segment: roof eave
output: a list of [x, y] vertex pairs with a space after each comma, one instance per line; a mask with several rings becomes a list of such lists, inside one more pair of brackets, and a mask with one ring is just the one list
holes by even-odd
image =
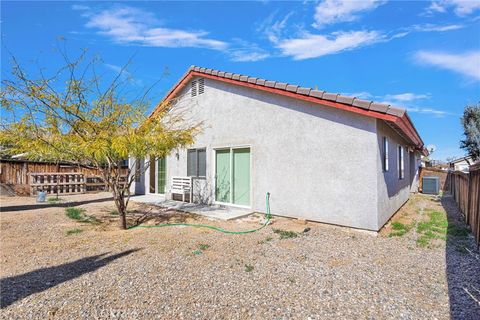
[[[235, 77], [237, 74], [226, 73], [211, 69], [207, 69], [191, 66], [183, 76], [166, 95], [152, 112], [149, 117], [153, 116], [161, 110], [161, 106], [164, 105], [174, 98], [193, 77], [198, 76], [263, 91], [293, 98], [343, 110], [387, 121], [398, 127], [407, 137], [411, 144], [418, 150], [425, 154], [424, 144], [406, 111], [400, 109], [385, 105], [354, 98], [345, 97], [338, 94], [334, 97], [330, 94], [324, 92], [276, 82], [272, 84], [271, 81], [244, 76]], [[349, 102], [353, 105], [336, 102], [338, 99]], [[383, 112], [375, 111], [382, 110]]]

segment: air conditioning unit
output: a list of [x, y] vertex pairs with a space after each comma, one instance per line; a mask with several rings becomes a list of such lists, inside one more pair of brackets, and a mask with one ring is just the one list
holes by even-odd
[[439, 193], [439, 178], [437, 177], [423, 177], [422, 182], [422, 193], [427, 194], [435, 194], [435, 195]]

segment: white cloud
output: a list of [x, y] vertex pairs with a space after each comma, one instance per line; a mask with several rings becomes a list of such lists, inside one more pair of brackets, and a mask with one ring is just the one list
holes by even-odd
[[241, 62], [251, 62], [263, 60], [271, 56], [269, 52], [258, 46], [257, 44], [248, 42], [241, 39], [237, 38], [233, 39], [229, 49], [228, 49], [227, 53], [232, 61]]
[[104, 66], [112, 71], [116, 73], [120, 73], [122, 72], [129, 73], [126, 70], [119, 66], [111, 64], [105, 63]]
[[104, 66], [115, 74], [115, 76], [119, 76], [123, 81], [129, 82], [137, 86], [143, 86], [143, 81], [140, 79], [135, 78], [127, 69], [127, 65], [122, 67], [117, 65], [107, 63], [103, 63]]
[[359, 98], [359, 99], [372, 100], [374, 99], [374, 94], [373, 96], [370, 92], [362, 91], [363, 92], [346, 93], [342, 93], [342, 95]]
[[480, 9], [480, 1], [476, 0], [433, 0], [427, 10], [427, 14], [440, 13], [445, 13], [448, 8], [453, 8], [456, 15], [461, 16], [465, 16], [470, 14], [479, 9]]
[[161, 27], [157, 26], [161, 23], [150, 13], [139, 9], [128, 7], [119, 7], [117, 8], [109, 9], [96, 13], [91, 13], [86, 16], [88, 18], [87, 27], [97, 29], [99, 34], [110, 37], [113, 41], [123, 44], [137, 44], [145, 46], [160, 47], [202, 47], [217, 50], [223, 50], [227, 48], [228, 44], [222, 41], [207, 38], [208, 32], [202, 31], [191, 31]]
[[426, 100], [431, 98], [431, 94], [419, 94], [409, 92], [405, 93], [393, 94], [388, 94], [378, 98], [383, 99], [383, 103], [386, 103], [391, 105], [404, 107], [408, 112], [413, 113], [417, 113], [431, 115], [435, 117], [443, 117], [449, 115], [458, 115], [450, 112], [429, 107], [420, 107], [416, 105], [422, 100]]
[[458, 54], [454, 54], [441, 52], [425, 51], [418, 51], [414, 56], [415, 60], [420, 63], [431, 65], [458, 73], [475, 80], [480, 80], [480, 51], [474, 51]]
[[316, 6], [314, 18], [315, 22], [313, 26], [317, 28], [320, 28], [326, 25], [342, 22], [349, 22], [357, 19], [359, 13], [365, 12], [376, 9], [379, 6], [385, 3], [385, 1], [379, 0], [363, 0], [359, 1], [345, 0], [324, 0]]
[[318, 35], [309, 33], [305, 33], [301, 36], [302, 37], [282, 40], [278, 42], [277, 47], [281, 50], [284, 55], [291, 56], [296, 60], [300, 60], [319, 57], [340, 52], [354, 49], [372, 44], [384, 40], [384, 36], [376, 31], [351, 31], [349, 32], [337, 32], [328, 36], [324, 35]]
[[417, 100], [426, 99], [430, 98], [430, 94], [424, 94], [406, 93], [403, 93], [399, 94], [388, 94], [384, 96], [384, 99], [389, 100], [391, 100], [399, 102], [409, 102]]
[[393, 106], [398, 106], [405, 109], [410, 113], [418, 113], [422, 114], [431, 115], [435, 117], [442, 117], [450, 115], [458, 116], [459, 115], [450, 112], [429, 107], [424, 107], [414, 106], [422, 100], [430, 99], [432, 95], [428, 94], [404, 93], [393, 94], [379, 95], [375, 95], [369, 92], [363, 91], [364, 92], [348, 93], [342, 93], [346, 96], [356, 97], [362, 99], [375, 101], [379, 101]]
[[457, 24], [441, 25], [427, 24], [423, 24], [425, 25], [414, 25], [411, 30], [422, 32], [442, 32], [456, 30], [464, 28], [464, 25]]
[[445, 111], [432, 108], [411, 107], [410, 107], [408, 107], [406, 108], [407, 112], [414, 113], [427, 114], [432, 115], [436, 117], [443, 117], [449, 115], [454, 115], [456, 116], [457, 114], [452, 113]]
[[281, 36], [284, 30], [287, 26], [288, 19], [295, 13], [290, 11], [286, 16], [279, 20], [273, 21], [278, 12], [274, 12], [268, 16], [256, 29], [256, 31], [262, 33], [272, 42], [277, 42]]

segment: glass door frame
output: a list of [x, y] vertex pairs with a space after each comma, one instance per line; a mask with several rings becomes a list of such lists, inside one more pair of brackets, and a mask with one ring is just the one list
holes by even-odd
[[[145, 191], [149, 191], [144, 194], [152, 194], [165, 195], [166, 191], [164, 189], [163, 193], [159, 193], [158, 186], [158, 170], [159, 164], [158, 166], [159, 158], [155, 156], [154, 166], [152, 167], [151, 157], [148, 158], [149, 163], [148, 174], [149, 179], [148, 180], [148, 185], [145, 180], [146, 187], [147, 187]], [[165, 160], [165, 189], [167, 188], [168, 184], [167, 167], [167, 163], [168, 157], [166, 156], [162, 158], [166, 159]], [[150, 188], [152, 183], [151, 179], [152, 177], [152, 171], [150, 170], [154, 170], [154, 192], [150, 192]]]
[[[215, 204], [241, 208], [251, 209], [253, 201], [252, 174], [252, 154], [253, 154], [251, 145], [236, 145], [234, 146], [221, 146], [213, 148], [213, 171], [213, 195], [214, 199], [213, 203]], [[250, 150], [249, 169], [250, 176], [249, 183], [250, 181], [249, 190], [250, 195], [249, 200], [249, 205], [241, 205], [233, 203], [233, 187], [234, 189], [233, 180], [233, 175], [234, 161], [233, 150], [238, 149], [248, 149]], [[217, 150], [229, 150], [230, 152], [230, 202], [222, 202], [216, 200], [216, 185], [217, 181], [216, 176], [216, 154]]]

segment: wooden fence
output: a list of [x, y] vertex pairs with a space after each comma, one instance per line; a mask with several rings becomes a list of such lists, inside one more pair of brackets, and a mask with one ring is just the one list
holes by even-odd
[[[99, 170], [93, 168], [64, 163], [58, 164], [43, 162], [37, 162], [18, 160], [0, 160], [0, 183], [10, 186], [15, 193], [22, 195], [35, 195], [38, 190], [43, 190], [49, 193], [72, 194], [79, 193], [103, 191], [107, 191], [108, 188], [101, 177]], [[126, 177], [128, 168], [124, 168], [123, 177]]]
[[[30, 195], [34, 195], [38, 194], [38, 191], [44, 191], [49, 194], [73, 194], [93, 192], [104, 191], [109, 191], [109, 187], [100, 176], [86, 175], [83, 173], [68, 172], [70, 173], [30, 173]], [[126, 182], [126, 174], [120, 177]]]
[[468, 173], [457, 171], [450, 172], [448, 182], [450, 185], [450, 191], [461, 211], [465, 216], [466, 223], [470, 226], [475, 237], [477, 245], [480, 245], [480, 164], [470, 166], [470, 172]]

